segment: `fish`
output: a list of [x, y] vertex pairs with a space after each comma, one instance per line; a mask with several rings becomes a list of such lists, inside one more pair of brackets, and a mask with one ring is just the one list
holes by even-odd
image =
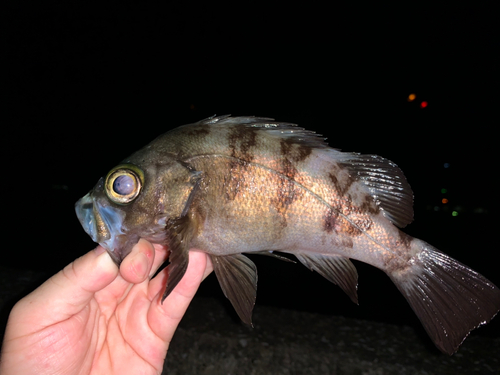
[[243, 322], [251, 325], [252, 311], [256, 301], [257, 271], [255, 264], [244, 254], [262, 254], [289, 261], [282, 253], [294, 255], [299, 262], [341, 288], [353, 302], [357, 303], [358, 273], [351, 259], [367, 263], [384, 271], [404, 296], [438, 349], [450, 355], [456, 352], [471, 330], [489, 322], [500, 310], [500, 291], [491, 281], [427, 243], [404, 233], [401, 229], [413, 221], [413, 192], [403, 173], [396, 164], [380, 156], [346, 152], [330, 147], [321, 135], [293, 124], [262, 117], [225, 115], [212, 117], [168, 131], [112, 168], [75, 206], [78, 219], [93, 240], [103, 246], [118, 266], [141, 238], [169, 247], [168, 281], [161, 302], [171, 293], [187, 270], [190, 248], [209, 254], [217, 278], [224, 294], [230, 301]]

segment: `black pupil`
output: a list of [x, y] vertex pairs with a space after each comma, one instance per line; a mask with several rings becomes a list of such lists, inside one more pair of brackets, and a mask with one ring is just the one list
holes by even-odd
[[117, 194], [126, 196], [134, 192], [134, 180], [131, 176], [127, 175], [122, 175], [118, 177], [117, 177], [113, 183], [113, 189]]

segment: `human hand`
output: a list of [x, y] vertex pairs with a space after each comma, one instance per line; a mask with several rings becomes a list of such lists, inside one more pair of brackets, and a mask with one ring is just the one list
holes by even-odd
[[202, 280], [213, 270], [207, 254], [194, 251], [189, 252], [189, 266], [183, 278], [161, 305], [162, 293], [168, 274], [165, 268], [155, 278], [150, 279], [169, 255], [165, 247], [140, 240], [118, 269], [104, 249], [100, 246], [76, 260], [17, 303], [12, 310], [7, 325], [0, 360], [0, 371], [2, 375], [21, 374], [160, 374], [170, 342], [177, 327]]

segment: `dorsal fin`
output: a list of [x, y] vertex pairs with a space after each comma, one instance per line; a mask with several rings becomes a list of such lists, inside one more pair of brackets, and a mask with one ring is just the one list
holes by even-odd
[[225, 115], [223, 116], [211, 117], [201, 121], [197, 124], [204, 125], [220, 125], [224, 126], [231, 125], [240, 125], [253, 128], [260, 128], [268, 134], [279, 138], [283, 138], [292, 143], [309, 146], [315, 148], [331, 148], [325, 141], [327, 139], [320, 134], [313, 131], [304, 129], [296, 124], [284, 122], [277, 122], [272, 118], [248, 116], [231, 117], [230, 115]]
[[384, 216], [401, 229], [413, 221], [413, 192], [402, 171], [396, 164], [386, 159], [376, 155], [363, 155], [355, 153], [345, 153], [334, 150], [326, 150], [332, 158], [348, 168], [351, 174], [364, 184], [379, 206]]

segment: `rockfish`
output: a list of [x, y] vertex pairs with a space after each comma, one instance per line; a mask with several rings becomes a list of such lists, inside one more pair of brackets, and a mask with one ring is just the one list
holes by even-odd
[[173, 290], [187, 269], [189, 249], [200, 249], [210, 256], [218, 281], [242, 320], [249, 324], [256, 296], [257, 272], [255, 264], [242, 253], [258, 253], [283, 258], [274, 252], [292, 253], [300, 262], [342, 288], [353, 302], [357, 303], [357, 272], [350, 259], [362, 261], [383, 270], [392, 280], [407, 300], [437, 347], [448, 355], [454, 353], [471, 330], [490, 321], [500, 309], [500, 291], [494, 284], [478, 273], [421, 240], [411, 237], [400, 230], [413, 220], [413, 193], [401, 170], [393, 162], [378, 156], [344, 152], [329, 147], [320, 135], [292, 124], [276, 122], [268, 118], [219, 116], [176, 128], [162, 135], [123, 161], [97, 182], [93, 189], [76, 203], [77, 215], [86, 232], [107, 250], [118, 266], [140, 238], [169, 246], [169, 276], [163, 299]]

